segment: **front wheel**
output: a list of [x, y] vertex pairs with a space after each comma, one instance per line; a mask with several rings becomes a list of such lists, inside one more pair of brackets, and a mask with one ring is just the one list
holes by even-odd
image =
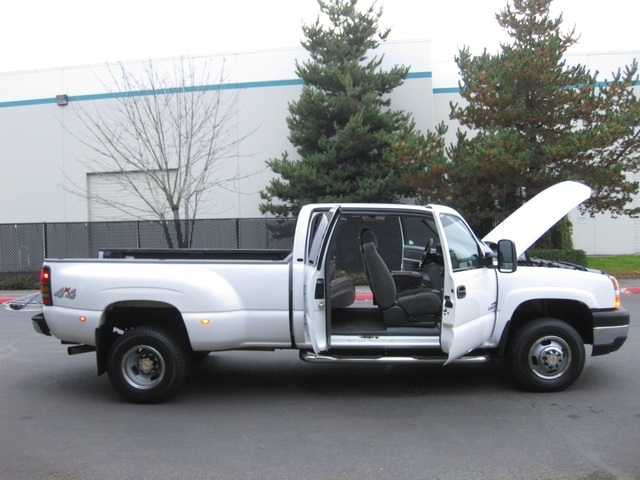
[[152, 328], [138, 327], [127, 331], [115, 341], [110, 350], [108, 362], [108, 375], [111, 383], [118, 393], [128, 400], [138, 403], [156, 403], [164, 400], [176, 391], [182, 383], [186, 373], [186, 360], [184, 351], [174, 339], [163, 331]]
[[562, 390], [573, 384], [579, 377], [583, 369], [585, 361], [585, 351], [582, 339], [576, 330], [566, 322], [548, 318], [536, 320], [526, 325], [516, 333], [511, 345], [509, 358], [512, 371], [517, 382], [526, 389], [537, 392], [549, 392]]

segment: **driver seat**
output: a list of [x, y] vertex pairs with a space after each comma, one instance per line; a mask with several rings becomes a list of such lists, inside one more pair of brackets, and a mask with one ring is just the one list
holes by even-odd
[[363, 231], [360, 236], [363, 259], [366, 274], [375, 300], [383, 314], [383, 320], [385, 327], [416, 326], [414, 324], [431, 323], [435, 322], [442, 308], [440, 297], [435, 293], [420, 286], [408, 289], [398, 293], [394, 279], [389, 269], [377, 250], [374, 236]]

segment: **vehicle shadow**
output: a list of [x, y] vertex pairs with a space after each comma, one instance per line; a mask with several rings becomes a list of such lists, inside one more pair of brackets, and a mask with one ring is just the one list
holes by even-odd
[[438, 395], [486, 390], [502, 391], [514, 388], [510, 377], [493, 362], [480, 365], [468, 365], [366, 364], [351, 364], [329, 365], [308, 364], [300, 361], [294, 352], [259, 353], [255, 352], [228, 352], [212, 354], [204, 360], [193, 365], [184, 385], [182, 399], [225, 398], [254, 395], [278, 397], [294, 395], [298, 396], [355, 398], [366, 397], [417, 397], [427, 395]]

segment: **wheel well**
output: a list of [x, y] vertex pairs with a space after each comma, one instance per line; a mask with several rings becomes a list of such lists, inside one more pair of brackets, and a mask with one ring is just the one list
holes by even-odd
[[112, 344], [117, 339], [121, 332], [135, 327], [146, 326], [157, 328], [162, 330], [173, 337], [186, 351], [190, 351], [190, 343], [187, 331], [182, 316], [178, 310], [171, 305], [160, 302], [121, 302], [109, 306], [105, 311], [102, 324], [96, 331], [96, 350], [98, 366], [98, 376], [107, 370], [107, 357]]
[[586, 305], [578, 301], [558, 299], [538, 299], [525, 302], [518, 307], [511, 318], [504, 345], [506, 347], [517, 332], [526, 324], [538, 318], [554, 318], [565, 322], [573, 327], [579, 334], [585, 344], [593, 344], [593, 318], [589, 309]]

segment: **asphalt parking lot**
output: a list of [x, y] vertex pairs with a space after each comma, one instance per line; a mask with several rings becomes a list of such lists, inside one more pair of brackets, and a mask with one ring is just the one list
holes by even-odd
[[97, 377], [92, 353], [70, 357], [57, 340], [34, 333], [29, 319], [32, 313], [0, 311], [0, 479], [120, 479], [124, 478], [299, 479], [457, 479], [462, 478], [541, 479], [640, 479], [640, 295], [627, 295], [622, 299], [633, 315], [629, 340], [618, 353], [588, 359], [583, 375], [570, 390], [552, 394], [534, 394], [518, 390], [495, 365], [411, 366], [308, 365], [298, 360], [296, 351], [217, 353], [194, 367], [181, 393], [169, 403], [145, 406], [126, 403], [113, 391], [106, 376]]

